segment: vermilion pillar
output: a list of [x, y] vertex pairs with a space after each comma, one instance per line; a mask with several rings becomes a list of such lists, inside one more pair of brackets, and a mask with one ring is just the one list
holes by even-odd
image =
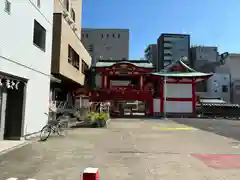
[[163, 113], [164, 111], [164, 92], [165, 94], [164, 89], [164, 82], [162, 78], [161, 77], [160, 86], [160, 113]]
[[142, 75], [140, 78], [140, 84], [142, 86], [140, 86], [142, 90], [144, 87], [144, 79]]
[[149, 115], [151, 115], [152, 116], [154, 112], [153, 113], [154, 107], [152, 106], [154, 106], [153, 102], [154, 104], [154, 99], [152, 98], [151, 102], [150, 100], [149, 109]]
[[101, 88], [105, 88], [105, 76], [102, 72], [101, 75]]
[[192, 81], [192, 110], [193, 114], [196, 114], [196, 81], [194, 78]]

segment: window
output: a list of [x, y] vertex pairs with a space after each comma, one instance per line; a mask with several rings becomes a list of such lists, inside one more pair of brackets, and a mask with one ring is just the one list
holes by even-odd
[[112, 37], [115, 38], [115, 34], [112, 34]]
[[118, 34], [118, 38], [120, 38], [120, 34]]
[[107, 34], [107, 38], [109, 38], [109, 34]]
[[226, 85], [222, 85], [222, 92], [228, 92], [228, 86]]
[[64, 6], [69, 12], [69, 0], [64, 0]]
[[90, 52], [93, 52], [93, 44], [90, 44], [88, 48], [89, 53]]
[[41, 5], [41, 0], [37, 0], [37, 5], [40, 9]]
[[86, 62], [82, 59], [81, 62], [82, 60], [82, 67], [81, 71], [83, 74], [87, 74], [85, 73], [87, 72], [89, 68]]
[[164, 56], [172, 56], [172, 54], [170, 53], [164, 53]]
[[164, 49], [168, 50], [172, 49], [172, 47], [164, 47]]
[[101, 36], [102, 40], [104, 37], [104, 35], [102, 33]]
[[46, 41], [46, 32], [45, 28], [40, 25], [35, 19], [34, 22], [34, 30], [33, 41], [34, 45], [35, 45], [41, 49], [41, 50], [45, 51]]
[[73, 53], [74, 53], [72, 48], [69, 44], [68, 46], [68, 62], [71, 63], [72, 63], [73, 57], [74, 56]]
[[72, 8], [71, 10], [71, 16], [73, 21], [75, 22], [75, 12]]
[[86, 34], [85, 37], [88, 38], [88, 34]]
[[169, 44], [173, 44], [173, 42], [165, 40], [164, 39], [164, 43]]
[[11, 12], [11, 3], [7, 0], [5, 0], [5, 10], [9, 15]]
[[79, 56], [73, 48], [69, 45], [68, 46], [68, 62], [74, 67], [79, 70]]

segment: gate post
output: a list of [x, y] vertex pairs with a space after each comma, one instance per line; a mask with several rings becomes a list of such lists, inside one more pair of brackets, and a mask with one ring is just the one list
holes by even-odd
[[83, 173], [83, 176], [82, 180], [99, 180], [99, 175], [98, 168], [95, 168], [89, 167], [85, 169]]
[[152, 116], [154, 115], [154, 99], [152, 98], [149, 102], [149, 115]]

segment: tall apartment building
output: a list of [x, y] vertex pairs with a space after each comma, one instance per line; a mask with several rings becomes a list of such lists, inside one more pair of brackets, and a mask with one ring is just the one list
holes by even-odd
[[0, 22], [1, 26], [0, 31], [0, 112], [0, 139], [11, 139], [20, 140], [25, 136], [39, 131], [46, 123], [48, 118], [44, 113], [49, 111], [49, 91], [51, 72], [50, 74], [51, 63], [52, 41], [53, 7], [53, 0], [26, 0], [22, 2], [14, 0], [0, 0]]
[[190, 46], [190, 35], [182, 34], [171, 34], [163, 33], [165, 34], [161, 34], [157, 41], [158, 47], [158, 54], [157, 69], [158, 71], [162, 69], [167, 65], [174, 61], [181, 59], [182, 57], [186, 57], [186, 61], [184, 63], [188, 64], [189, 66], [190, 62], [190, 50], [189, 52]]
[[62, 81], [61, 84], [55, 85], [53, 83], [52, 98], [53, 101], [64, 101], [72, 105], [73, 96], [71, 92], [79, 88], [83, 88], [85, 83], [85, 75], [88, 69], [91, 65], [91, 57], [87, 51], [84, 47], [81, 41], [81, 24], [82, 4], [82, 0], [54, 0], [53, 28], [53, 38], [52, 63], [51, 70], [53, 75]]
[[129, 30], [127, 29], [101, 29], [83, 28], [82, 31], [82, 41], [85, 47], [88, 51], [90, 54], [92, 58], [92, 64], [95, 65], [98, 60], [117, 60], [128, 59], [129, 57]]
[[205, 64], [218, 62], [219, 58], [218, 48], [213, 46], [194, 46], [190, 48], [191, 60], [191, 64], [194, 68], [198, 69]]
[[158, 53], [158, 48], [157, 44], [152, 44], [148, 45], [147, 49], [146, 47], [144, 54], [145, 52], [145, 59], [150, 62], [152, 63], [154, 68], [157, 69]]

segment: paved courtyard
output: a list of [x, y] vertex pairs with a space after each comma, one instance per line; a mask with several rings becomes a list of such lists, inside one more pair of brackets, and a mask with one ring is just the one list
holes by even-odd
[[112, 120], [108, 128], [98, 129], [91, 129], [81, 128], [68, 131], [66, 137], [53, 137], [45, 142], [39, 142], [33, 143], [0, 156], [0, 179], [4, 180], [11, 177], [15, 177], [21, 180], [32, 178], [39, 180], [77, 180], [81, 179], [81, 173], [85, 167], [98, 167], [100, 171], [100, 179], [103, 180], [204, 180], [239, 180], [240, 176], [240, 148], [238, 141], [230, 138], [223, 137], [213, 133], [196, 129], [171, 121], [167, 121], [144, 119], [117, 119]]

